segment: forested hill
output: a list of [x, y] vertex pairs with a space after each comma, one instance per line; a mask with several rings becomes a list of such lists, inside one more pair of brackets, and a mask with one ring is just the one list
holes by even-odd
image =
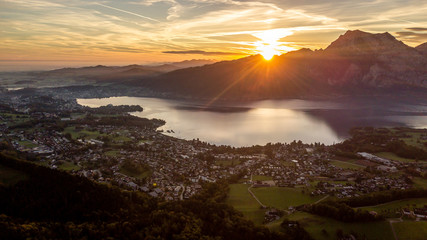
[[37, 165], [11, 156], [3, 150], [0, 154], [0, 167], [23, 175], [22, 181], [5, 186], [0, 183], [0, 239], [160, 239], [299, 239], [303, 236], [309, 238], [306, 234], [294, 232], [272, 233], [264, 227], [257, 227], [250, 221], [243, 219], [242, 215], [226, 204], [222, 203], [227, 194], [228, 185], [224, 183], [206, 185], [204, 190], [198, 195], [188, 200], [176, 202], [160, 202], [142, 193], [125, 191], [109, 186], [96, 183], [87, 179]]

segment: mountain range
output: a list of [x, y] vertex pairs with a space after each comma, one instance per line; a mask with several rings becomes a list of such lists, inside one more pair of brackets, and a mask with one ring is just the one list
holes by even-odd
[[192, 98], [234, 100], [246, 100], [272, 98], [281, 98], [315, 96], [326, 96], [345, 95], [358, 93], [373, 94], [380, 92], [391, 92], [410, 89], [427, 93], [427, 42], [417, 47], [411, 47], [398, 40], [389, 33], [373, 34], [357, 30], [348, 31], [333, 42], [325, 49], [315, 50], [303, 49], [278, 56], [269, 61], [264, 60], [260, 54], [231, 61], [224, 61], [197, 67], [186, 68], [168, 72], [154, 77], [142, 78], [129, 82], [129, 84], [145, 87], [161, 92], [170, 93], [171, 96]]
[[44, 78], [52, 78], [56, 77], [61, 78], [74, 78], [87, 79], [105, 82], [119, 82], [122, 80], [138, 79], [146, 77], [153, 77], [168, 72], [184, 68], [199, 66], [215, 63], [211, 60], [195, 60], [188, 60], [180, 62], [176, 62], [159, 65], [140, 65], [116, 66], [105, 66], [101, 65], [95, 66], [76, 68], [65, 68], [42, 72], [35, 74], [39, 77]]

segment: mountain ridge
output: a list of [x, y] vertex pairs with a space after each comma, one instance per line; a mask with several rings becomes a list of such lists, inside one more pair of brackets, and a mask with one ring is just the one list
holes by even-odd
[[125, 79], [135, 79], [143, 77], [151, 77], [183, 68], [198, 66], [214, 63], [212, 60], [194, 59], [192, 60], [187, 60], [180, 62], [165, 63], [160, 65], [141, 65], [135, 64], [124, 66], [107, 66], [103, 65], [91, 66], [76, 68], [63, 68], [37, 73], [38, 77], [70, 77], [75, 78], [75, 77], [100, 81], [106, 81], [108, 82]]
[[373, 34], [357, 30], [349, 30], [334, 41], [325, 49], [317, 50], [303, 49], [278, 56], [269, 61], [264, 61], [260, 55], [251, 56], [231, 61], [225, 61], [199, 67], [175, 70], [152, 78], [134, 81], [131, 83], [137, 85], [178, 96], [186, 96], [192, 98], [223, 99], [255, 99], [301, 97], [313, 95], [337, 95], [357, 93], [372, 93], [389, 89], [427, 88], [427, 57], [415, 48], [408, 46], [388, 33]]

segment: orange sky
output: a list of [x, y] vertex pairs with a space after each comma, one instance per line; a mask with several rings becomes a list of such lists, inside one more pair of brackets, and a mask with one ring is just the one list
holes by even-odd
[[227, 60], [258, 53], [266, 48], [273, 48], [272, 52], [281, 53], [305, 47], [313, 49], [325, 47], [348, 29], [358, 29], [374, 33], [387, 31], [412, 47], [427, 41], [427, 19], [425, 15], [427, 8], [427, 1], [374, 0], [364, 1], [345, 0], [323, 1], [312, 0], [300, 1], [278, 0], [129, 0], [115, 1], [111, 0], [95, 1], [72, 0], [68, 1], [56, 0], [0, 0], [0, 71], [12, 66], [17, 69], [21, 66], [91, 65], [96, 64], [119, 65], [134, 63], [170, 62], [191, 59], [204, 59]]

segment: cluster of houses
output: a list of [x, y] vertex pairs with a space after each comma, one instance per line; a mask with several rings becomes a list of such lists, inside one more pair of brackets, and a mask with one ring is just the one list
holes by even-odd
[[[410, 187], [403, 176], [397, 177], [389, 177], [389, 172], [397, 171], [401, 163], [378, 157], [368, 153], [357, 153], [375, 165], [384, 173], [375, 175], [359, 169], [345, 169], [332, 165], [329, 160], [334, 157], [324, 146], [310, 145], [300, 143], [276, 144], [269, 153], [256, 153], [240, 154], [225, 151], [215, 154], [214, 147], [196, 140], [188, 141], [167, 136], [148, 128], [131, 126], [95, 125], [88, 126], [74, 123], [77, 130], [88, 130], [100, 133], [100, 138], [81, 138], [76, 141], [66, 137], [64, 132], [44, 127], [33, 126], [31, 131], [9, 130], [0, 137], [12, 139], [12, 144], [17, 150], [36, 154], [42, 156], [52, 168], [58, 168], [60, 163], [65, 161], [73, 163], [77, 166], [72, 172], [91, 179], [145, 192], [152, 196], [172, 200], [188, 198], [200, 191], [202, 182], [214, 182], [246, 171], [245, 179], [255, 187], [277, 186], [282, 187], [303, 187], [311, 190], [306, 194], [319, 195], [334, 195], [338, 197], [349, 197], [361, 194], [383, 190], [383, 188], [406, 189]], [[125, 161], [131, 161], [134, 165], [146, 166], [148, 173], [143, 176], [134, 176], [123, 171], [122, 166]], [[48, 104], [55, 104], [58, 114], [63, 110], [69, 111], [78, 109], [78, 104], [73, 100], [62, 100], [54, 103], [52, 98], [47, 98]], [[42, 112], [35, 112], [27, 115], [33, 119], [42, 119], [59, 118], [56, 113]], [[12, 105], [18, 110], [23, 110], [33, 99], [16, 97], [16, 102]], [[250, 175], [268, 176], [271, 180], [259, 182], [250, 181]], [[108, 149], [105, 138], [114, 136], [118, 139], [127, 139], [114, 141], [115, 148]], [[7, 129], [9, 119], [1, 119], [0, 127]], [[23, 140], [35, 145], [30, 147], [20, 144]], [[70, 119], [64, 117], [61, 122], [68, 123]], [[107, 154], [108, 150], [114, 150], [117, 154]], [[216, 164], [229, 161], [233, 164]], [[313, 181], [318, 183], [313, 187]], [[213, 157], [214, 161], [208, 160]]]

